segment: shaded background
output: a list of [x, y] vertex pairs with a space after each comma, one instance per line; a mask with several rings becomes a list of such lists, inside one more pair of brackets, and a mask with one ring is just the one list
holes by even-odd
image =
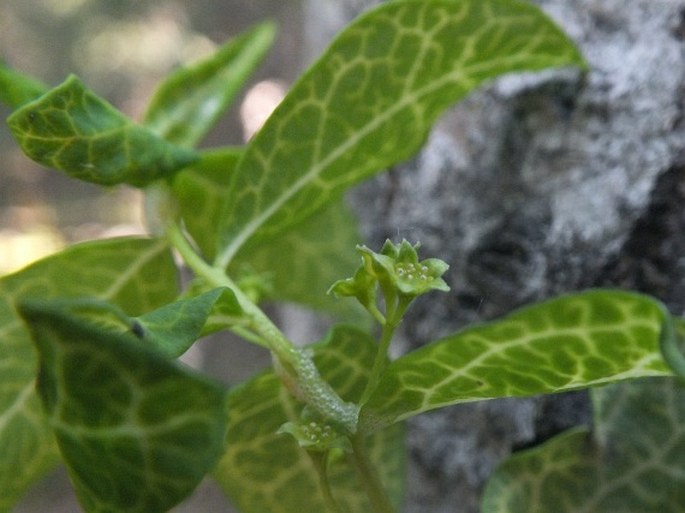
[[[1, 0], [0, 5], [0, 58], [19, 70], [39, 78], [50, 85], [57, 85], [71, 72], [78, 74], [89, 87], [129, 115], [139, 119], [156, 84], [169, 70], [208, 54], [218, 45], [259, 21], [274, 19], [280, 27], [279, 39], [250, 84], [269, 79], [290, 83], [300, 72], [302, 51], [301, 6], [297, 0], [277, 1], [167, 1], [145, 2], [130, 0]], [[15, 269], [25, 262], [65, 244], [103, 234], [136, 232], [141, 230], [140, 210], [135, 191], [124, 188], [114, 188], [103, 193], [100, 188], [72, 180], [30, 162], [19, 152], [4, 124], [0, 129], [0, 153], [3, 157], [0, 187], [0, 244], [3, 254], [0, 264], [0, 273]], [[210, 146], [243, 143], [243, 131], [238, 114], [241, 98], [203, 145]], [[0, 115], [4, 119], [10, 111], [1, 106]]]

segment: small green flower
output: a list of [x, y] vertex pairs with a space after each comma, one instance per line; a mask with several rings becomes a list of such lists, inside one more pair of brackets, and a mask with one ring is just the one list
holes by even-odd
[[279, 434], [289, 434], [295, 438], [300, 446], [309, 450], [320, 451], [327, 451], [331, 449], [336, 449], [349, 450], [349, 440], [330, 425], [316, 420], [305, 420], [299, 423], [291, 422], [287, 422], [280, 427], [277, 432]]
[[364, 260], [364, 268], [373, 273], [380, 284], [384, 293], [394, 290], [405, 297], [416, 297], [432, 290], [449, 291], [449, 287], [441, 277], [449, 267], [444, 261], [433, 257], [419, 262], [417, 250], [421, 245], [417, 244], [413, 246], [405, 240], [398, 244], [394, 244], [387, 239], [380, 253], [376, 253], [365, 247], [358, 247]]
[[419, 244], [412, 246], [406, 239], [397, 245], [387, 240], [378, 254], [365, 246], [356, 246], [362, 258], [362, 264], [351, 278], [340, 280], [332, 285], [328, 292], [338, 296], [355, 297], [378, 321], [383, 322], [383, 316], [377, 309], [377, 286], [380, 286], [386, 305], [396, 305], [398, 299], [403, 304], [408, 304], [413, 298], [433, 290], [448, 291], [449, 287], [441, 277], [449, 267], [444, 261], [433, 258], [419, 261], [417, 251]]
[[328, 293], [332, 293], [339, 297], [356, 297], [359, 302], [368, 310], [376, 305], [376, 279], [366, 271], [365, 267], [361, 266], [355, 273], [353, 277], [337, 281], [329, 288]]

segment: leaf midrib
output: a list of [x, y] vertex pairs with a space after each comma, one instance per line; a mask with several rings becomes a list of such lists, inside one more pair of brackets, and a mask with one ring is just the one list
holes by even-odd
[[[292, 198], [306, 186], [320, 176], [322, 172], [335, 162], [349, 149], [369, 135], [372, 131], [412, 104], [416, 104], [420, 99], [450, 82], [471, 82], [468, 76], [484, 68], [488, 68], [502, 59], [490, 59], [471, 66], [467, 66], [448, 74], [406, 96], [379, 115], [374, 117], [371, 121], [343, 143], [333, 150], [323, 159], [282, 192], [271, 205], [244, 226], [231, 241], [224, 251], [217, 256], [215, 263], [217, 267], [226, 268], [241, 247], [257, 230]], [[529, 58], [528, 54], [518, 54], [505, 60], [514, 63], [521, 61], [526, 62]], [[410, 72], [414, 74], [419, 63], [415, 62]], [[237, 173], [245, 173], [243, 169], [238, 169]], [[465, 91], [469, 90], [467, 85]]]
[[[485, 351], [458, 369], [452, 369], [453, 373], [431, 387], [423, 388], [411, 387], [412, 390], [420, 391], [423, 395], [421, 406], [399, 415], [389, 415], [379, 412], [381, 417], [391, 418], [393, 422], [402, 420], [421, 412], [447, 405], [454, 404], [455, 401], [439, 402], [440, 403], [430, 402], [431, 393], [450, 382], [460, 377], [468, 376], [469, 371], [481, 364], [484, 360], [505, 350], [528, 344], [534, 339], [560, 335], [567, 335], [577, 336], [585, 339], [589, 333], [614, 332], [615, 328], [605, 328], [588, 326], [583, 328], [573, 328], [564, 330], [552, 329], [544, 333], [526, 336], [501, 344], [492, 345]], [[645, 355], [640, 361], [623, 372], [588, 382], [578, 382], [576, 386], [581, 387], [613, 382], [619, 380], [624, 376], [634, 377], [639, 369], [644, 369], [647, 363], [660, 358], [658, 353]], [[654, 324], [639, 322], [633, 322], [622, 326], [621, 332], [629, 332], [635, 328], [654, 329]], [[659, 376], [668, 374], [666, 370], [659, 374], [651, 370], [644, 373], [644, 376]], [[477, 398], [465, 398], [458, 402], [471, 402], [484, 399], [477, 396]], [[563, 388], [566, 390], [574, 387], [573, 381]], [[371, 415], [378, 415], [372, 411]]]
[[167, 241], [161, 237], [148, 250], [143, 253], [123, 272], [112, 283], [108, 288], [104, 290], [100, 296], [101, 299], [110, 300], [120, 292], [132, 278], [137, 273], [160, 253], [167, 248]]
[[7, 426], [15, 417], [19, 415], [25, 410], [24, 406], [31, 397], [33, 392], [35, 391], [35, 383], [33, 379], [27, 385], [22, 388], [20, 393], [16, 397], [15, 399], [7, 409], [0, 414], [0, 433], [3, 433]]

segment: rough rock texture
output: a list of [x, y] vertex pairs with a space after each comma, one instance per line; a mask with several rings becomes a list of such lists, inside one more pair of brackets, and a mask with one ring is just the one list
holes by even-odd
[[[385, 238], [421, 241], [425, 255], [437, 256], [452, 264], [447, 279], [453, 289], [449, 295], [420, 302], [413, 309], [402, 334], [405, 351], [473, 322], [499, 316], [522, 304], [574, 290], [596, 286], [621, 286], [652, 293], [665, 300], [676, 313], [685, 310], [685, 272], [684, 155], [683, 88], [685, 81], [685, 1], [623, 0], [538, 0], [538, 4], [563, 27], [582, 49], [593, 70], [583, 79], [572, 73], [549, 73], [534, 77], [509, 77], [473, 95], [443, 118], [418, 157], [363, 186], [353, 195], [369, 244], [379, 248]], [[468, 513], [477, 511], [479, 492], [490, 471], [512, 450], [546, 438], [571, 425], [589, 421], [588, 399], [582, 392], [553, 397], [495, 401], [455, 407], [419, 417], [411, 422], [409, 440], [410, 464], [407, 512]], [[311, 45], [317, 52], [333, 31], [370, 3], [359, 0], [311, 1], [307, 5]]]

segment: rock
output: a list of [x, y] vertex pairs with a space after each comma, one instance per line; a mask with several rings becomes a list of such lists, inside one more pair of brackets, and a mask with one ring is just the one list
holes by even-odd
[[[479, 91], [449, 112], [437, 125], [422, 152], [411, 160], [363, 185], [351, 196], [370, 246], [379, 248], [385, 238], [421, 241], [423, 257], [436, 256], [452, 265], [446, 278], [453, 291], [419, 300], [402, 326], [401, 350], [410, 350], [471, 323], [498, 317], [521, 305], [567, 292], [595, 286], [620, 286], [657, 294], [676, 312], [685, 310], [684, 269], [683, 161], [684, 136], [683, 111], [685, 1], [621, 0], [541, 0], [537, 2], [578, 43], [592, 69], [584, 79], [569, 71], [530, 76], [507, 77]], [[573, 425], [591, 421], [586, 394], [576, 393], [553, 397], [494, 401], [455, 407], [425, 415], [410, 422], [409, 446], [410, 462], [407, 512], [477, 512], [480, 489], [492, 470], [513, 449], [535, 443]], [[305, 4], [312, 46], [317, 48], [356, 13], [374, 2], [355, 0], [311, 1]]]

